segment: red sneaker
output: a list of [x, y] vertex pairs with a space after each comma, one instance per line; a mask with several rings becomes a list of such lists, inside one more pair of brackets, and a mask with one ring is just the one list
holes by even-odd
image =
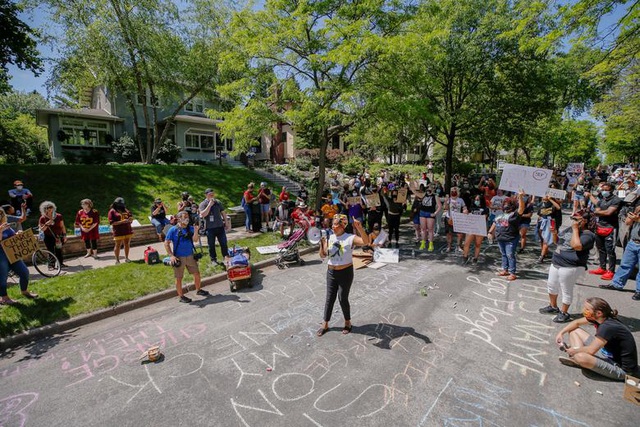
[[588, 272], [589, 274], [598, 275], [602, 275], [606, 273], [607, 271], [604, 269], [600, 267], [596, 268], [598, 269], [590, 270]]
[[614, 276], [614, 272], [610, 271], [606, 271], [601, 277], [602, 280], [612, 280]]

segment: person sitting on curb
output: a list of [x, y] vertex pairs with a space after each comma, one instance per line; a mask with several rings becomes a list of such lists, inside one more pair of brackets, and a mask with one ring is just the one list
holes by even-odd
[[168, 208], [164, 203], [161, 198], [156, 198], [151, 208], [151, 223], [155, 226], [159, 241], [164, 241], [163, 236], [163, 231], [166, 226], [172, 222], [167, 218]]
[[185, 267], [193, 276], [196, 289], [196, 294], [200, 296], [208, 296], [209, 292], [205, 290], [201, 289], [201, 278], [197, 262], [194, 257], [194, 247], [193, 242], [198, 240], [198, 236], [193, 226], [189, 226], [189, 213], [185, 211], [181, 211], [176, 214], [177, 220], [177, 225], [171, 227], [167, 233], [164, 244], [167, 254], [171, 257], [171, 261], [174, 271], [176, 290], [179, 297], [179, 301], [183, 303], [189, 303], [193, 300], [185, 296], [182, 286], [183, 278]]
[[[629, 241], [624, 250], [620, 266], [616, 271], [612, 283], [599, 285], [600, 288], [616, 290], [622, 290], [626, 284], [635, 266], [640, 266], [640, 205], [633, 212], [629, 212], [625, 220], [625, 224], [630, 228]], [[636, 290], [632, 297], [633, 300], [640, 301], [640, 281], [636, 280]]]
[[[590, 251], [595, 245], [595, 234], [588, 230], [589, 215], [588, 210], [584, 209], [575, 212], [571, 217], [572, 221], [571, 226], [561, 231], [558, 236], [562, 240], [553, 254], [547, 282], [549, 297], [549, 305], [538, 310], [542, 314], [557, 314], [552, 320], [557, 323], [565, 323], [571, 320], [568, 311], [573, 298], [573, 287], [582, 274], [586, 270]], [[560, 290], [562, 294], [562, 311], [558, 307], [558, 296]]]
[[29, 215], [31, 213], [33, 200], [33, 195], [29, 189], [25, 188], [23, 183], [20, 179], [13, 182], [14, 186], [14, 189], [10, 189], [8, 192], [10, 199], [10, 203], [13, 207], [17, 216], [22, 216], [22, 211], [26, 209], [26, 215]]
[[[628, 328], [617, 319], [617, 310], [611, 308], [608, 302], [598, 297], [587, 298], [583, 305], [583, 317], [573, 321], [563, 328], [556, 336], [556, 342], [560, 349], [567, 352], [568, 357], [560, 356], [559, 360], [563, 365], [588, 369], [608, 378], [620, 381], [624, 380], [626, 374], [638, 376], [640, 372], [640, 368], [637, 363], [637, 347], [632, 334]], [[595, 337], [580, 327], [592, 323], [596, 329]], [[569, 345], [563, 341], [565, 333], [569, 335]]]

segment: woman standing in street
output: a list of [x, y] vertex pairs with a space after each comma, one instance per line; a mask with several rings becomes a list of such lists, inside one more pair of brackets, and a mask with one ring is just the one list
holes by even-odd
[[347, 215], [337, 214], [332, 219], [332, 233], [328, 240], [325, 236], [321, 240], [319, 254], [322, 259], [328, 257], [327, 286], [326, 297], [322, 327], [317, 332], [318, 338], [327, 332], [336, 297], [338, 298], [344, 317], [345, 323], [341, 333], [346, 334], [351, 332], [352, 328], [350, 312], [350, 306], [348, 298], [353, 279], [354, 270], [352, 259], [353, 246], [367, 246], [370, 242], [369, 238], [360, 221], [354, 219], [353, 226], [358, 235], [346, 233], [345, 229], [348, 224]]
[[515, 198], [508, 198], [503, 202], [502, 209], [503, 213], [495, 219], [495, 221], [489, 231], [489, 235], [495, 236], [495, 239], [498, 243], [502, 258], [501, 269], [497, 274], [500, 276], [504, 276], [506, 280], [512, 281], [516, 279], [517, 264], [516, 263], [516, 251], [520, 237], [519, 234], [519, 226], [521, 218], [525, 208], [524, 199], [524, 191], [521, 190], [517, 196], [517, 204]]
[[50, 201], [45, 201], [40, 204], [39, 208], [41, 215], [39, 222], [39, 229], [44, 235], [44, 242], [47, 249], [56, 256], [60, 263], [61, 267], [67, 267], [63, 262], [63, 257], [62, 246], [67, 240], [65, 227], [62, 215], [56, 212], [56, 205]]
[[129, 255], [130, 243], [133, 233], [131, 223], [133, 221], [133, 217], [130, 211], [126, 208], [124, 199], [121, 197], [117, 197], [114, 201], [108, 213], [108, 219], [111, 226], [112, 226], [115, 245], [114, 246], [114, 253], [116, 260], [116, 264], [120, 264], [120, 248], [124, 245], [125, 262], [130, 262]]

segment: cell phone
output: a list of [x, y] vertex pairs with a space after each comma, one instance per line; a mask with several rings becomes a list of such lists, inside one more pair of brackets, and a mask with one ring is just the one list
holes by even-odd
[[18, 223], [16, 222], [11, 222], [7, 223], [8, 226], [12, 228], [16, 226], [17, 226]]
[[562, 343], [559, 347], [560, 350], [566, 352], [569, 347], [567, 343], [566, 342], [562, 342]]

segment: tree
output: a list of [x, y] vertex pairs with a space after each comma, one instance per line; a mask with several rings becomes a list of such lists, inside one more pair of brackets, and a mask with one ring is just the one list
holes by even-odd
[[[151, 163], [155, 161], [161, 148], [166, 142], [175, 117], [196, 95], [211, 99], [216, 97], [215, 89], [220, 80], [218, 64], [226, 46], [221, 36], [228, 15], [225, 7], [218, 2], [192, 0], [181, 10], [171, 0], [76, 0], [71, 2], [64, 0], [43, 0], [53, 8], [55, 21], [64, 28], [64, 37], [59, 41], [62, 48], [62, 56], [55, 69], [54, 83], [73, 98], [88, 87], [102, 85], [124, 97], [133, 117], [135, 138], [139, 145], [140, 155], [144, 162]], [[161, 116], [161, 111], [169, 105], [175, 106]]]
[[11, 92], [0, 96], [0, 154], [0, 163], [17, 164], [47, 162], [50, 157], [46, 129], [37, 125], [35, 119], [35, 110], [41, 108], [48, 108], [50, 104], [37, 92], [28, 93], [16, 92]]
[[[376, 0], [367, 2], [335, 0], [266, 0], [263, 11], [247, 8], [235, 15], [232, 24], [233, 40], [245, 55], [243, 63], [273, 69], [278, 82], [284, 87], [278, 101], [288, 103], [290, 108], [276, 109], [276, 113], [282, 115], [285, 121], [293, 124], [300, 143], [320, 148], [318, 191], [316, 195], [316, 205], [320, 205], [320, 199], [325, 180], [326, 150], [332, 137], [345, 131], [352, 126], [353, 102], [352, 96], [359, 75], [376, 60], [378, 48], [378, 36], [394, 28], [401, 16], [394, 1]], [[252, 84], [250, 89], [245, 87], [245, 101], [233, 113], [248, 118], [248, 113], [259, 104], [268, 104], [276, 100]], [[235, 140], [245, 149], [249, 149], [250, 137]], [[237, 130], [223, 122], [222, 127], [229, 134]], [[251, 80], [245, 78], [244, 85]]]
[[22, 70], [31, 70], [36, 76], [41, 73], [43, 69], [37, 46], [36, 38], [38, 37], [38, 33], [25, 24], [17, 15], [23, 10], [11, 0], [0, 0], [0, 27], [2, 30], [0, 33], [0, 94], [6, 93], [10, 90], [10, 86], [8, 82], [8, 70], [7, 65], [11, 64], [16, 66]]

